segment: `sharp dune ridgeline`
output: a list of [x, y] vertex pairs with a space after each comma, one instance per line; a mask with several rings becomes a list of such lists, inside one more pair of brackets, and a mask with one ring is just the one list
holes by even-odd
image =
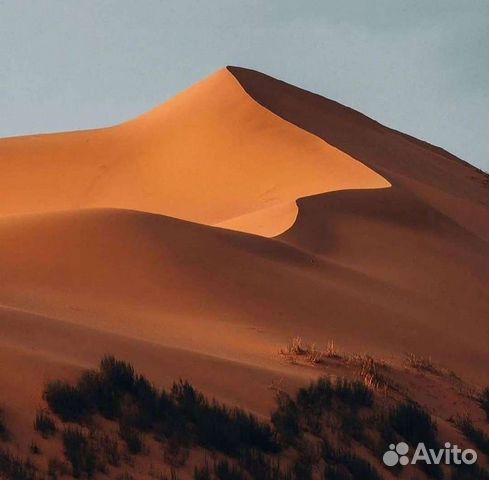
[[75, 379], [82, 369], [94, 367], [106, 352], [128, 360], [160, 385], [168, 386], [174, 379], [187, 378], [212, 397], [267, 417], [273, 405], [275, 381], [292, 390], [318, 376], [318, 369], [283, 361], [276, 352], [297, 334], [321, 347], [332, 340], [345, 351], [397, 361], [409, 351], [454, 371], [476, 389], [484, 387], [489, 377], [489, 204], [487, 175], [445, 151], [384, 126], [351, 109], [258, 72], [232, 66], [219, 71], [155, 109], [123, 124], [102, 129], [0, 139], [0, 406], [7, 414], [20, 452], [28, 442], [33, 420], [46, 381], [55, 378]]

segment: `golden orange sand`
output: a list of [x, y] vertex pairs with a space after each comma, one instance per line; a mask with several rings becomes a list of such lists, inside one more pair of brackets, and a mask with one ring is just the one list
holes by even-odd
[[93, 207], [125, 208], [163, 214], [210, 225], [217, 224], [238, 230], [270, 236], [281, 233], [293, 224], [297, 214], [295, 200], [300, 197], [323, 192], [343, 189], [388, 187], [389, 183], [367, 167], [313, 135], [281, 119], [251, 99], [228, 70], [223, 69], [159, 107], [133, 120], [115, 127], [98, 130], [3, 139], [0, 143], [0, 214], [43, 212]]
[[[0, 140], [0, 330], [0, 404], [13, 428], [20, 451], [26, 452], [32, 435], [32, 420], [46, 380], [59, 377], [73, 379], [83, 368], [95, 366], [103, 354], [112, 353], [131, 362], [159, 385], [169, 386], [174, 379], [187, 378], [209, 395], [267, 416], [273, 405], [272, 383], [290, 390], [322, 372], [318, 369], [285, 363], [276, 352], [297, 334], [323, 349], [331, 339], [343, 351], [397, 360], [407, 351], [431, 358], [479, 385], [487, 379], [489, 352], [488, 335], [487, 243], [472, 233], [486, 229], [479, 219], [463, 229], [459, 220], [468, 213], [488, 210], [480, 201], [466, 200], [473, 184], [463, 184], [445, 203], [444, 198], [461, 176], [458, 167], [439, 180], [438, 154], [419, 146], [404, 159], [407, 139], [378, 125], [365, 127], [361, 117], [318, 107], [328, 121], [316, 122], [340, 145], [379, 163], [383, 177], [345, 153], [257, 104], [227, 70], [222, 70], [162, 106], [134, 120], [106, 129]], [[291, 110], [296, 113], [303, 101], [293, 92], [279, 97], [298, 101]], [[428, 183], [414, 189], [415, 173]], [[403, 178], [402, 188], [393, 184]]]

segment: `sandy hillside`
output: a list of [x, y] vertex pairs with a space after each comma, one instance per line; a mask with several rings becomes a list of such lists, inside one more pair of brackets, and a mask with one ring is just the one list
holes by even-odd
[[81, 368], [93, 367], [104, 353], [118, 354], [164, 386], [183, 375], [207, 393], [265, 416], [273, 404], [272, 382], [282, 382], [289, 390], [318, 375], [317, 370], [285, 362], [277, 353], [296, 334], [322, 347], [332, 340], [345, 352], [370, 354], [396, 363], [407, 351], [426, 357], [455, 371], [477, 388], [487, 383], [489, 371], [489, 304], [487, 176], [448, 153], [387, 128], [343, 106], [249, 70], [232, 67], [220, 71], [160, 107], [127, 123], [101, 130], [0, 139], [0, 377], [4, 386], [0, 400], [13, 426], [19, 446], [24, 449], [45, 380], [56, 377], [74, 378]]
[[[251, 99], [227, 69], [223, 69], [157, 108], [133, 120], [111, 128], [88, 131], [4, 139], [0, 141], [0, 160], [2, 164], [2, 175], [0, 179], [0, 214], [45, 212], [70, 209], [99, 207], [124, 208], [162, 214], [210, 225], [229, 221], [233, 229], [272, 236], [282, 232], [292, 225], [297, 213], [296, 198], [322, 192], [348, 188], [372, 188], [389, 187], [388, 182], [361, 163], [305, 131], [281, 119]], [[256, 211], [261, 219], [255, 220]]]

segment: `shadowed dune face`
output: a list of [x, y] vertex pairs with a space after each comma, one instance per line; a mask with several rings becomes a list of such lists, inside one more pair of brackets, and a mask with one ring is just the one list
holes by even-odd
[[389, 183], [364, 165], [305, 131], [281, 119], [251, 99], [228, 70], [223, 69], [159, 107], [133, 120], [112, 128], [98, 130], [5, 139], [0, 141], [0, 158], [2, 173], [0, 180], [0, 214], [42, 212], [93, 207], [125, 208], [163, 214], [210, 225], [219, 224], [228, 228], [270, 236], [283, 232], [294, 223], [297, 212], [295, 200], [300, 197], [333, 190], [388, 187]]
[[489, 214], [488, 176], [484, 173], [445, 151], [409, 136], [390, 129], [351, 109], [335, 102], [255, 71], [238, 67], [228, 67], [248, 93], [259, 103], [284, 119], [318, 136], [331, 145], [349, 154], [382, 175], [395, 186], [403, 189], [420, 199], [429, 206], [441, 212], [483, 239], [489, 240]]

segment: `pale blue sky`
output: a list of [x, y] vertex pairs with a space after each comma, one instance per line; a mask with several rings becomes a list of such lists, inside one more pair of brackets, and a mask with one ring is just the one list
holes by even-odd
[[260, 0], [177, 0], [173, 1], [155, 0], [0, 0], [0, 136], [100, 127], [120, 122], [151, 108], [226, 64], [239, 65], [257, 69], [355, 108], [385, 124], [440, 146], [487, 171], [489, 167], [489, 0]]

